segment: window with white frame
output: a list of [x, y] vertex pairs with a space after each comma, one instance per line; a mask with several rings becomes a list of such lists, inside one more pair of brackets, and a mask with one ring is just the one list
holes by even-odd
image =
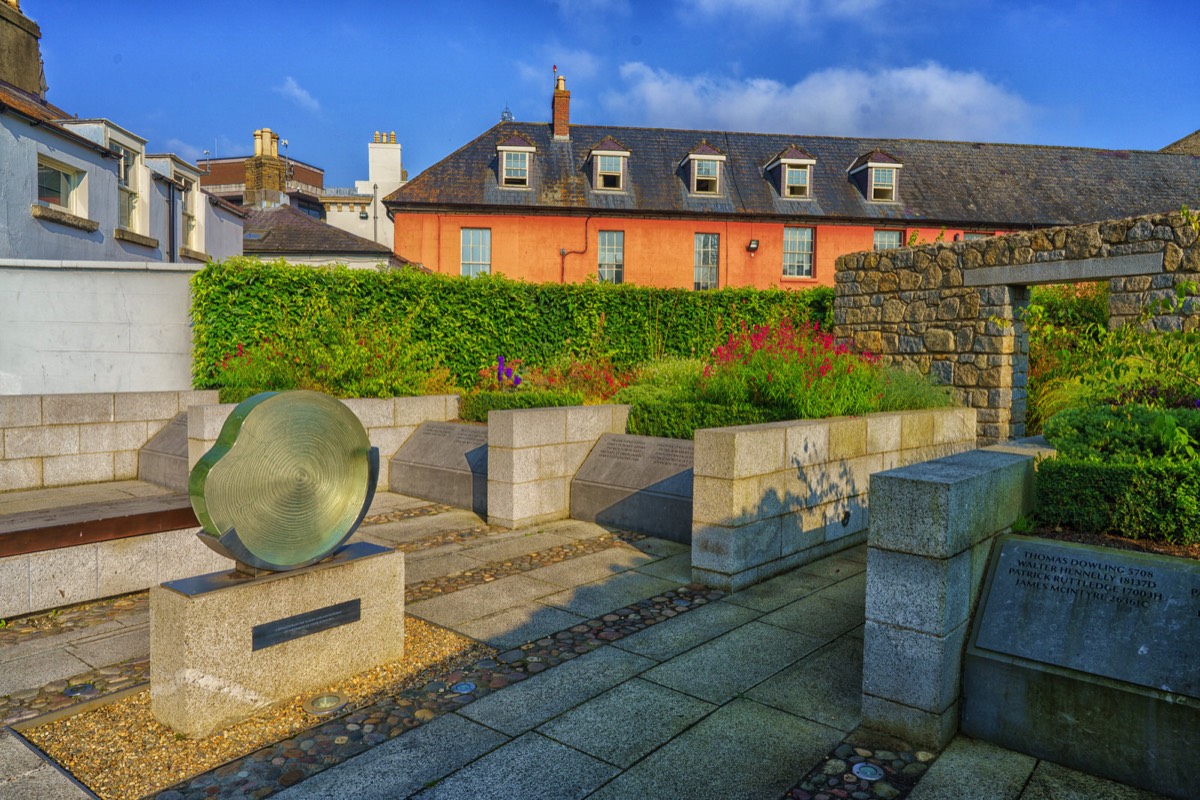
[[598, 243], [598, 270], [599, 280], [604, 283], [619, 284], [623, 282], [624, 242], [624, 231], [600, 231]]
[[196, 244], [197, 230], [197, 223], [195, 211], [195, 182], [185, 178], [182, 179], [183, 189], [181, 193], [181, 204], [182, 224], [181, 241], [183, 246], [190, 249], [199, 249]]
[[135, 226], [135, 214], [138, 198], [138, 190], [135, 169], [138, 153], [134, 150], [123, 145], [114, 143], [111, 147], [119, 156], [117, 168], [118, 176], [119, 209], [118, 214], [118, 227], [128, 230], [133, 230]]
[[696, 233], [694, 237], [694, 290], [701, 290], [718, 288], [718, 278], [720, 235], [713, 233]]
[[991, 237], [991, 234], [978, 232], [966, 232], [964, 235], [964, 240], [968, 241], [986, 239]]
[[78, 213], [78, 205], [76, 193], [80, 184], [80, 173], [57, 162], [39, 157], [37, 167], [37, 200], [39, 204], [50, 206], [72, 213]]
[[491, 230], [484, 228], [461, 228], [461, 275], [466, 276], [472, 276], [490, 273], [491, 265]]
[[903, 231], [899, 230], [875, 230], [873, 240], [874, 250], [877, 251], [899, 248], [903, 246]]
[[808, 198], [810, 193], [809, 184], [809, 166], [805, 164], [785, 164], [783, 166], [783, 179], [784, 196], [791, 198]]
[[529, 170], [531, 153], [524, 151], [503, 151], [503, 178], [502, 182], [504, 187], [524, 188], [529, 186]]
[[709, 158], [692, 158], [692, 192], [698, 194], [718, 194], [720, 190], [720, 161]]
[[618, 155], [595, 155], [596, 165], [596, 179], [595, 184], [597, 188], [608, 190], [623, 190], [623, 182], [625, 157]]
[[871, 200], [876, 201], [894, 201], [896, 196], [895, 188], [896, 176], [896, 169], [889, 167], [873, 167], [871, 171]]
[[814, 233], [813, 228], [784, 227], [783, 256], [783, 277], [812, 277]]

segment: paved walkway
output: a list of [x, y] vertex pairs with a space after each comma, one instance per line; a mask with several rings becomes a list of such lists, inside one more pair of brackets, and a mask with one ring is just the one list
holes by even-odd
[[[858, 547], [697, 608], [606, 644], [471, 702], [273, 795], [284, 800], [316, 798], [781, 798], [813, 769], [838, 763], [825, 758], [842, 744], [866, 741], [858, 727], [866, 548]], [[632, 547], [614, 546], [461, 588], [408, 605], [407, 612], [506, 649], [611, 616], [632, 604], [670, 591], [691, 579], [686, 547], [649, 538]], [[570, 520], [511, 531], [492, 530], [470, 512], [449, 510], [400, 518], [425, 503], [384, 493], [370, 513], [398, 518], [362, 527], [358, 537], [405, 548], [408, 586], [511, 565], [530, 554], [557, 552], [608, 533], [597, 526]], [[927, 771], [909, 796], [914, 800], [1032, 800], [1102, 798], [1147, 800], [1154, 796], [961, 737]], [[149, 654], [145, 610], [132, 610], [86, 628], [0, 647], [0, 695], [28, 691]], [[0, 733], [0, 798], [83, 797], [85, 793], [12, 738]]]

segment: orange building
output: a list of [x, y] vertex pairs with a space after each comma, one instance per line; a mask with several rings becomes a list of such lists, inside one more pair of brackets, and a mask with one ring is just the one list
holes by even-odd
[[833, 284], [835, 259], [849, 252], [903, 246], [911, 239], [956, 241], [1010, 231], [1165, 211], [1179, 206], [1174, 191], [1181, 170], [1196, 171], [1195, 158], [1171, 153], [916, 140], [886, 140], [577, 125], [569, 124], [569, 94], [560, 76], [553, 94], [551, 123], [501, 122], [384, 199], [395, 226], [395, 253], [436, 272], [469, 275], [488, 271], [538, 282], [576, 282], [588, 279], [698, 289], [731, 286], [800, 288]]

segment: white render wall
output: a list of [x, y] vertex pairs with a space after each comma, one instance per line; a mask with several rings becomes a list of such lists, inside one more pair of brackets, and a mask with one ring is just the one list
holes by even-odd
[[0, 257], [0, 394], [40, 394], [187, 390], [191, 388], [191, 343], [189, 279], [202, 265], [198, 263], [19, 261]]

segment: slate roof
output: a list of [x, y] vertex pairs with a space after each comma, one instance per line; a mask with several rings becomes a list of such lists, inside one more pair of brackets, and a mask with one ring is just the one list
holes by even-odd
[[[289, 205], [249, 209], [243, 226], [243, 252], [247, 255], [320, 254], [330, 256], [378, 256], [381, 260], [392, 259], [394, 255], [390, 248], [315, 219]], [[394, 262], [408, 263], [401, 257]]]
[[1163, 148], [1161, 152], [1168, 153], [1185, 154], [1196, 156], [1200, 156], [1200, 130], [1198, 130]]
[[859, 168], [870, 163], [881, 164], [903, 164], [901, 160], [880, 149], [876, 149], [868, 153], [863, 154], [852, 162], [849, 168], [849, 172], [853, 172]]
[[59, 122], [72, 120], [71, 114], [35, 95], [27, 92], [4, 81], [0, 81], [0, 112], [14, 111], [37, 125], [43, 126], [59, 135], [110, 157], [118, 157], [115, 152], [76, 133], [62, 126]]
[[[719, 218], [862, 221], [868, 224], [954, 224], [961, 227], [1006, 228], [1071, 224], [1172, 210], [1200, 203], [1200, 157], [1156, 152], [946, 141], [850, 138], [579, 125], [572, 125], [568, 141], [554, 141], [549, 123], [501, 122], [384, 198], [390, 210], [505, 210], [515, 213], [560, 213]], [[869, 203], [847, 170], [856, 158], [880, 150], [905, 165], [897, 185], [898, 203]], [[811, 200], [782, 199], [775, 176], [763, 168], [791, 144], [812, 155]], [[536, 146], [528, 189], [501, 188], [497, 181], [496, 142], [519, 132]], [[612, 135], [628, 149], [626, 191], [594, 191], [589, 157], [591, 146]], [[701, 196], [688, 193], [686, 157], [703, 139], [727, 156], [720, 194]]]

